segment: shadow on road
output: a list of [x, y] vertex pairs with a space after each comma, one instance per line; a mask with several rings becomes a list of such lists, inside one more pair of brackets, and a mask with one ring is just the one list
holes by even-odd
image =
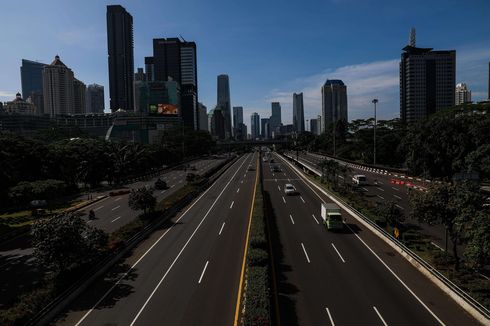
[[[296, 304], [294, 297], [298, 290], [296, 286], [288, 282], [286, 274], [287, 272], [291, 271], [291, 266], [284, 263], [283, 247], [279, 235], [277, 223], [277, 217], [271, 203], [270, 195], [268, 191], [264, 191], [264, 200], [267, 216], [269, 223], [271, 242], [273, 254], [273, 263], [275, 268], [276, 274], [277, 292], [281, 325], [298, 325], [298, 321], [296, 309]], [[274, 309], [274, 300], [272, 300], [272, 309]], [[276, 313], [271, 312], [273, 316]], [[276, 326], [278, 324], [276, 320], [275, 322]]]

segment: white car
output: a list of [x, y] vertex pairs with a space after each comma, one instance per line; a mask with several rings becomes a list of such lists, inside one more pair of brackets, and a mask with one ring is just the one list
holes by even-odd
[[367, 183], [367, 179], [365, 175], [354, 175], [352, 179], [352, 182], [356, 185], [360, 186], [362, 185], [366, 185]]
[[286, 184], [284, 188], [284, 191], [286, 195], [293, 195], [297, 194], [297, 192], [295, 188], [292, 184]]

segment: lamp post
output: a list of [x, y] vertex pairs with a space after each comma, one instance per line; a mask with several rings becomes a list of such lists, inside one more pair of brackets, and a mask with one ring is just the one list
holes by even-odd
[[372, 102], [374, 105], [374, 142], [373, 151], [374, 157], [373, 162], [374, 160], [374, 165], [376, 165], [376, 131], [377, 123], [376, 110], [376, 106], [378, 102], [378, 99], [373, 99]]

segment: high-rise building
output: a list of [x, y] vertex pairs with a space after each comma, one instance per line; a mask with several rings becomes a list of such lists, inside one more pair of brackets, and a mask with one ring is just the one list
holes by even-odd
[[135, 111], [146, 115], [164, 117], [179, 117], [179, 109], [181, 105], [180, 86], [176, 81], [168, 80], [170, 81], [151, 81], [153, 82], [139, 81], [135, 82]]
[[218, 106], [222, 107], [225, 118], [225, 138], [227, 139], [231, 138], [232, 134], [231, 125], [231, 108], [230, 95], [229, 76], [224, 74], [218, 75], [217, 80], [217, 100]]
[[21, 81], [23, 98], [26, 99], [34, 92], [39, 92], [42, 96], [43, 88], [43, 70], [46, 64], [24, 59], [22, 59], [22, 64], [20, 68], [21, 76]]
[[239, 106], [235, 107], [233, 107], [233, 130], [234, 130], [233, 134], [235, 138], [235, 139], [239, 139], [237, 133], [239, 133], [240, 132], [241, 124], [243, 124], [243, 107]]
[[[145, 63], [151, 67], [152, 73], [155, 81], [166, 81], [173, 80], [179, 83], [181, 87], [181, 104], [180, 113], [185, 125], [196, 130], [199, 128], [198, 103], [197, 66], [196, 44], [193, 42], [182, 41], [177, 38], [162, 38], [153, 40], [153, 56], [150, 61], [150, 57], [145, 58]], [[147, 67], [147, 75], [151, 74]]]
[[133, 98], [134, 63], [133, 50], [134, 46], [133, 39], [133, 18], [121, 5], [107, 5], [107, 30], [108, 52], [109, 80], [110, 107], [113, 112], [119, 109], [128, 110], [133, 110], [134, 103]]
[[317, 118], [317, 127], [318, 135], [320, 135], [323, 131], [324, 130], [322, 124], [322, 115], [318, 115]]
[[490, 102], [490, 62], [489, 62], [488, 77], [488, 99]]
[[154, 69], [154, 62], [153, 57], [145, 57], [145, 62], [146, 80], [149, 81], [153, 81], [155, 80]]
[[316, 119], [312, 119], [314, 118], [310, 119], [310, 132], [315, 135], [317, 135], [319, 134], [318, 127], [318, 122], [320, 122]]
[[86, 103], [86, 107], [85, 112], [88, 113], [104, 113], [104, 87], [100, 85], [96, 84], [92, 84], [87, 86], [85, 99]]
[[271, 104], [271, 108], [272, 114], [271, 114], [269, 123], [270, 125], [271, 137], [276, 133], [282, 122], [281, 117], [281, 106], [279, 102], [272, 102]]
[[415, 46], [415, 38], [410, 45], [405, 46], [401, 55], [400, 70], [400, 117], [402, 121], [409, 123], [427, 118], [430, 114], [434, 113], [454, 105], [455, 101], [456, 50], [440, 51], [435, 51], [431, 48], [419, 48]]
[[21, 93], [17, 93], [15, 99], [11, 101], [5, 103], [3, 110], [5, 110], [5, 112], [12, 113], [23, 114], [28, 115], [32, 115], [36, 114], [36, 108], [33, 104], [26, 101], [22, 99]]
[[44, 108], [44, 113], [46, 113], [53, 117], [57, 115], [74, 114], [74, 76], [73, 71], [69, 68], [61, 61], [59, 56], [57, 55], [52, 63], [44, 68], [43, 73], [43, 86]]
[[324, 120], [320, 122], [324, 129], [324, 127], [332, 123], [335, 123], [341, 120], [347, 123], [348, 119], [347, 91], [346, 85], [341, 80], [329, 80], [327, 79], [321, 90], [322, 92], [322, 116]]
[[209, 120], [209, 130], [212, 136], [217, 139], [225, 139], [225, 119], [223, 111], [221, 107], [217, 106], [208, 114]]
[[305, 131], [304, 111], [303, 98], [303, 93], [299, 93], [299, 94], [294, 93], [293, 96], [293, 127], [295, 132], [300, 133]]
[[261, 130], [260, 135], [262, 139], [267, 139], [268, 137], [268, 133], [266, 129], [266, 125], [269, 124], [269, 118], [261, 118]]
[[73, 109], [73, 113], [76, 114], [80, 114], [85, 113], [86, 107], [86, 85], [78, 79], [74, 78], [73, 87], [74, 87], [73, 96], [74, 100]]
[[460, 83], [456, 85], [455, 96], [455, 104], [458, 105], [467, 103], [471, 103], [471, 89], [470, 91], [465, 83]]
[[199, 118], [199, 130], [209, 131], [208, 130], [208, 118], [207, 108], [206, 106], [199, 102], [198, 104]]
[[36, 114], [43, 115], [44, 113], [44, 100], [42, 91], [33, 91], [29, 97], [27, 98], [26, 102], [33, 104], [36, 108]]
[[134, 81], [145, 81], [147, 80], [146, 75], [144, 72], [143, 68], [137, 68], [137, 72], [134, 75]]
[[254, 140], [260, 137], [260, 117], [258, 113], [254, 112], [251, 116], [251, 136], [253, 140]]

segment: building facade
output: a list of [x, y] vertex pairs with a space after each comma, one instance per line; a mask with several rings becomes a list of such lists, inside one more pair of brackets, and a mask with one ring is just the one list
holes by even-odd
[[74, 109], [73, 113], [76, 114], [80, 114], [85, 113], [86, 107], [86, 85], [78, 79], [74, 78], [73, 87], [74, 85], [73, 97], [74, 95], [74, 104], [73, 109]]
[[281, 112], [281, 106], [279, 102], [272, 102], [271, 105], [271, 111], [272, 113], [270, 117], [270, 121], [269, 121], [271, 133], [271, 138], [275, 134], [279, 132], [278, 129], [280, 127], [282, 123]]
[[260, 135], [262, 139], [268, 139], [269, 134], [267, 128], [268, 130], [267, 126], [268, 124], [270, 128], [270, 126], [269, 122], [270, 122], [269, 118], [261, 118], [261, 130]]
[[401, 55], [400, 68], [400, 117], [403, 122], [411, 123], [416, 121], [425, 119], [431, 114], [452, 106], [454, 106], [455, 100], [456, 50], [440, 51], [435, 51], [431, 48], [421, 48], [415, 47], [415, 39], [412, 45], [405, 46]]
[[20, 93], [17, 93], [15, 99], [11, 101], [5, 103], [4, 107], [3, 105], [3, 110], [7, 113], [11, 113], [27, 115], [35, 115], [36, 113], [36, 108], [34, 104], [28, 102], [23, 99]]
[[26, 101], [29, 103], [32, 103], [36, 108], [36, 114], [42, 115], [43, 113], [44, 115], [44, 100], [42, 91], [33, 91], [27, 99]]
[[46, 64], [24, 59], [22, 59], [22, 64], [20, 68], [21, 76], [22, 95], [25, 100], [34, 92], [39, 92], [42, 96], [43, 88], [43, 70]]
[[193, 42], [182, 41], [177, 38], [160, 38], [158, 39], [153, 39], [153, 57], [149, 57], [145, 58], [145, 63], [147, 67], [147, 76], [154, 76], [146, 78], [154, 78], [155, 81], [166, 81], [173, 80], [179, 83], [181, 95], [181, 110], [180, 114], [186, 126], [197, 130], [199, 126], [198, 103], [197, 64], [196, 44]]
[[154, 116], [171, 117], [175, 118], [180, 117], [181, 98], [180, 89], [180, 85], [175, 81], [169, 80], [171, 81], [151, 81], [153, 82], [139, 81], [135, 82], [135, 112], [142, 114], [144, 116]]
[[456, 85], [455, 96], [455, 105], [459, 105], [472, 102], [471, 97], [471, 92], [465, 83], [460, 83]]
[[217, 100], [218, 106], [222, 107], [225, 118], [225, 138], [229, 140], [232, 136], [231, 115], [230, 85], [229, 87], [229, 76], [224, 74], [218, 75], [217, 80]]
[[293, 127], [295, 132], [300, 133], [304, 132], [305, 130], [304, 112], [303, 99], [303, 93], [299, 93], [299, 94], [294, 93], [293, 96]]
[[209, 120], [209, 129], [212, 136], [216, 139], [222, 140], [225, 139], [225, 120], [224, 113], [222, 108], [218, 106], [217, 106], [212, 110], [211, 110], [208, 116]]
[[73, 71], [69, 68], [61, 61], [59, 56], [56, 56], [53, 62], [44, 68], [43, 73], [43, 89], [44, 109], [44, 113], [48, 114], [52, 117], [58, 115], [74, 114], [74, 76]]
[[254, 140], [260, 137], [260, 117], [258, 113], [254, 112], [251, 116], [251, 138]]
[[237, 107], [233, 107], [233, 134], [235, 139], [238, 139], [238, 135], [237, 135], [240, 131], [241, 126], [243, 123], [243, 107], [239, 106], [235, 106]]
[[147, 81], [146, 75], [143, 68], [137, 68], [137, 72], [134, 75], [134, 81]]
[[198, 104], [199, 120], [199, 130], [208, 131], [208, 117], [207, 108], [206, 106], [199, 102]]
[[104, 86], [96, 84], [92, 84], [87, 86], [85, 99], [86, 105], [85, 113], [104, 113], [104, 105], [105, 107], [104, 98]]
[[319, 123], [318, 119], [310, 119], [310, 132], [315, 135], [319, 135], [319, 129], [318, 127]]
[[133, 18], [121, 5], [109, 5], [107, 8], [107, 31], [108, 53], [109, 81], [110, 105], [112, 112], [122, 109], [128, 111], [132, 111], [134, 103], [133, 97], [134, 65], [134, 57], [133, 50], [134, 46], [133, 35]]
[[320, 122], [324, 129], [327, 125], [337, 122], [341, 120], [347, 123], [348, 119], [347, 91], [346, 85], [341, 80], [327, 80], [321, 89], [322, 95], [322, 116], [324, 121]]

